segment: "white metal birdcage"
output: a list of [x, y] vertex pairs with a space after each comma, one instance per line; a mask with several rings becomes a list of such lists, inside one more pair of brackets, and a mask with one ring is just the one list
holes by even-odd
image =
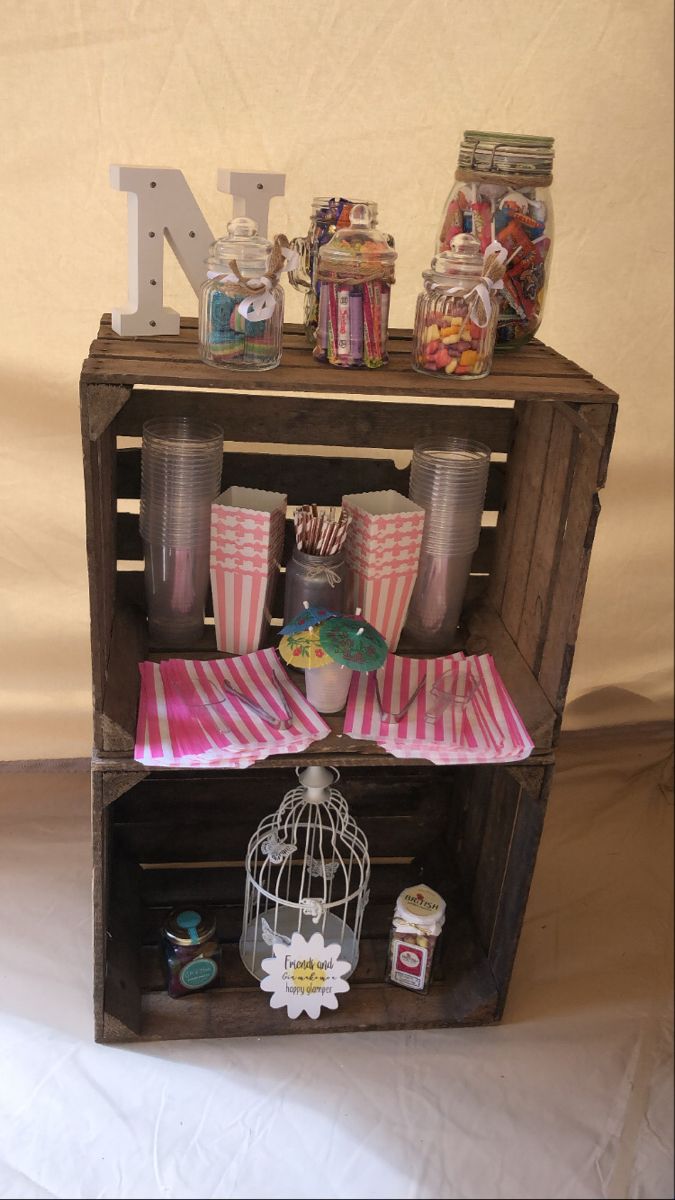
[[313, 765], [297, 772], [300, 785], [287, 793], [277, 811], [264, 817], [249, 843], [246, 859], [246, 891], [240, 951], [243, 964], [259, 980], [265, 975], [260, 965], [274, 944], [289, 943], [295, 930], [307, 938], [319, 931], [327, 944], [340, 943], [341, 958], [350, 962], [352, 972], [357, 965], [362, 921], [369, 894], [370, 862], [366, 837], [356, 824], [341, 793], [333, 786], [339, 778], [338, 770]]

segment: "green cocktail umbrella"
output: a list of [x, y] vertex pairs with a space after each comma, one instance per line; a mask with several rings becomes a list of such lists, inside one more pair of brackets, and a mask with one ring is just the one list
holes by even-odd
[[339, 616], [323, 622], [319, 627], [319, 641], [321, 646], [336, 663], [357, 671], [369, 671], [378, 669], [387, 660], [388, 648], [385, 639], [373, 626], [359, 617]]

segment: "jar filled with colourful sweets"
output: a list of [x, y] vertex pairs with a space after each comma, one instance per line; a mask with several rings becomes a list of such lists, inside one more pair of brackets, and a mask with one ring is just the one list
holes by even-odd
[[493, 355], [506, 253], [499, 243], [493, 243], [482, 253], [477, 239], [472, 234], [456, 234], [451, 241], [449, 249], [435, 255], [430, 270], [423, 272], [424, 290], [418, 295], [413, 334], [413, 367], [420, 372], [477, 378], [489, 374]]
[[435, 949], [445, 920], [446, 902], [439, 894], [425, 884], [419, 884], [404, 890], [398, 898], [392, 923], [389, 945], [386, 980], [422, 994], [428, 991], [431, 981]]
[[203, 908], [175, 909], [170, 913], [162, 929], [162, 938], [168, 994], [175, 999], [216, 985], [220, 982], [222, 958], [222, 950], [216, 935], [216, 918], [212, 910]]
[[394, 282], [394, 265], [397, 255], [386, 235], [376, 230], [367, 204], [355, 204], [349, 215], [349, 227], [337, 230], [332, 239], [319, 250], [317, 272], [319, 291], [318, 324], [314, 357], [338, 367], [382, 367], [387, 361], [387, 345], [390, 290]]
[[497, 346], [516, 347], [533, 337], [541, 322], [551, 263], [553, 232], [553, 217], [550, 193], [554, 152], [554, 138], [474, 131], [465, 131], [460, 147], [455, 182], [444, 205], [437, 247], [438, 251], [447, 251], [458, 233], [471, 233], [478, 238], [483, 251], [496, 239], [507, 251], [504, 290], [497, 327]]
[[205, 362], [233, 370], [268, 370], [277, 366], [281, 359], [284, 295], [279, 276], [298, 258], [289, 249], [288, 241], [281, 234], [272, 242], [258, 235], [256, 222], [246, 217], [237, 217], [229, 223], [227, 235], [212, 244], [207, 261], [208, 273], [200, 292], [199, 323], [200, 356]]
[[299, 270], [289, 272], [289, 280], [296, 289], [304, 292], [304, 319], [305, 331], [310, 345], [315, 345], [319, 302], [319, 286], [317, 278], [318, 256], [320, 248], [328, 243], [338, 229], [347, 228], [353, 205], [361, 203], [367, 203], [373, 225], [377, 225], [377, 204], [339, 197], [315, 197], [312, 202], [309, 230], [307, 236], [293, 239], [292, 246], [298, 252], [300, 263]]

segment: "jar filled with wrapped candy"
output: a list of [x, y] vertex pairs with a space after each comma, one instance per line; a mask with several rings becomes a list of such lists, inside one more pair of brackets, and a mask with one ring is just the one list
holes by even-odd
[[298, 252], [300, 263], [298, 270], [289, 272], [289, 282], [299, 291], [304, 291], [304, 319], [305, 331], [310, 345], [315, 345], [319, 303], [319, 286], [317, 278], [318, 256], [320, 249], [329, 242], [338, 229], [348, 228], [351, 211], [355, 204], [367, 203], [373, 225], [377, 225], [377, 203], [351, 200], [340, 197], [315, 197], [312, 202], [309, 231], [305, 237], [293, 238], [291, 245]]
[[351, 210], [349, 227], [337, 230], [332, 239], [319, 250], [317, 276], [319, 287], [319, 306], [315, 358], [340, 367], [381, 367], [388, 361], [387, 348], [390, 289], [394, 282], [394, 265], [397, 255], [386, 235], [376, 230], [367, 204], [355, 204]]
[[535, 334], [541, 322], [551, 263], [553, 220], [550, 192], [554, 151], [552, 138], [466, 130], [460, 148], [455, 182], [444, 205], [437, 247], [438, 251], [447, 251], [457, 233], [470, 233], [477, 237], [483, 251], [496, 239], [507, 251], [504, 287], [497, 327], [496, 346], [517, 347]]

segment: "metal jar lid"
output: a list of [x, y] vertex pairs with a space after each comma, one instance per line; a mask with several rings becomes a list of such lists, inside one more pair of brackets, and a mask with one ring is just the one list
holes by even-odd
[[204, 908], [199, 910], [192, 908], [174, 909], [169, 915], [163, 928], [164, 933], [168, 940], [174, 944], [182, 946], [197, 946], [210, 940], [216, 932], [216, 917], [213, 910]]
[[466, 130], [460, 145], [458, 168], [508, 176], [513, 174], [538, 176], [551, 174], [554, 156], [554, 138], [546, 136], [516, 135], [497, 132]]
[[396, 906], [395, 917], [404, 920], [417, 927], [431, 930], [437, 927], [439, 932], [445, 920], [446, 902], [438, 893], [425, 884], [418, 884], [406, 889], [399, 895]]

